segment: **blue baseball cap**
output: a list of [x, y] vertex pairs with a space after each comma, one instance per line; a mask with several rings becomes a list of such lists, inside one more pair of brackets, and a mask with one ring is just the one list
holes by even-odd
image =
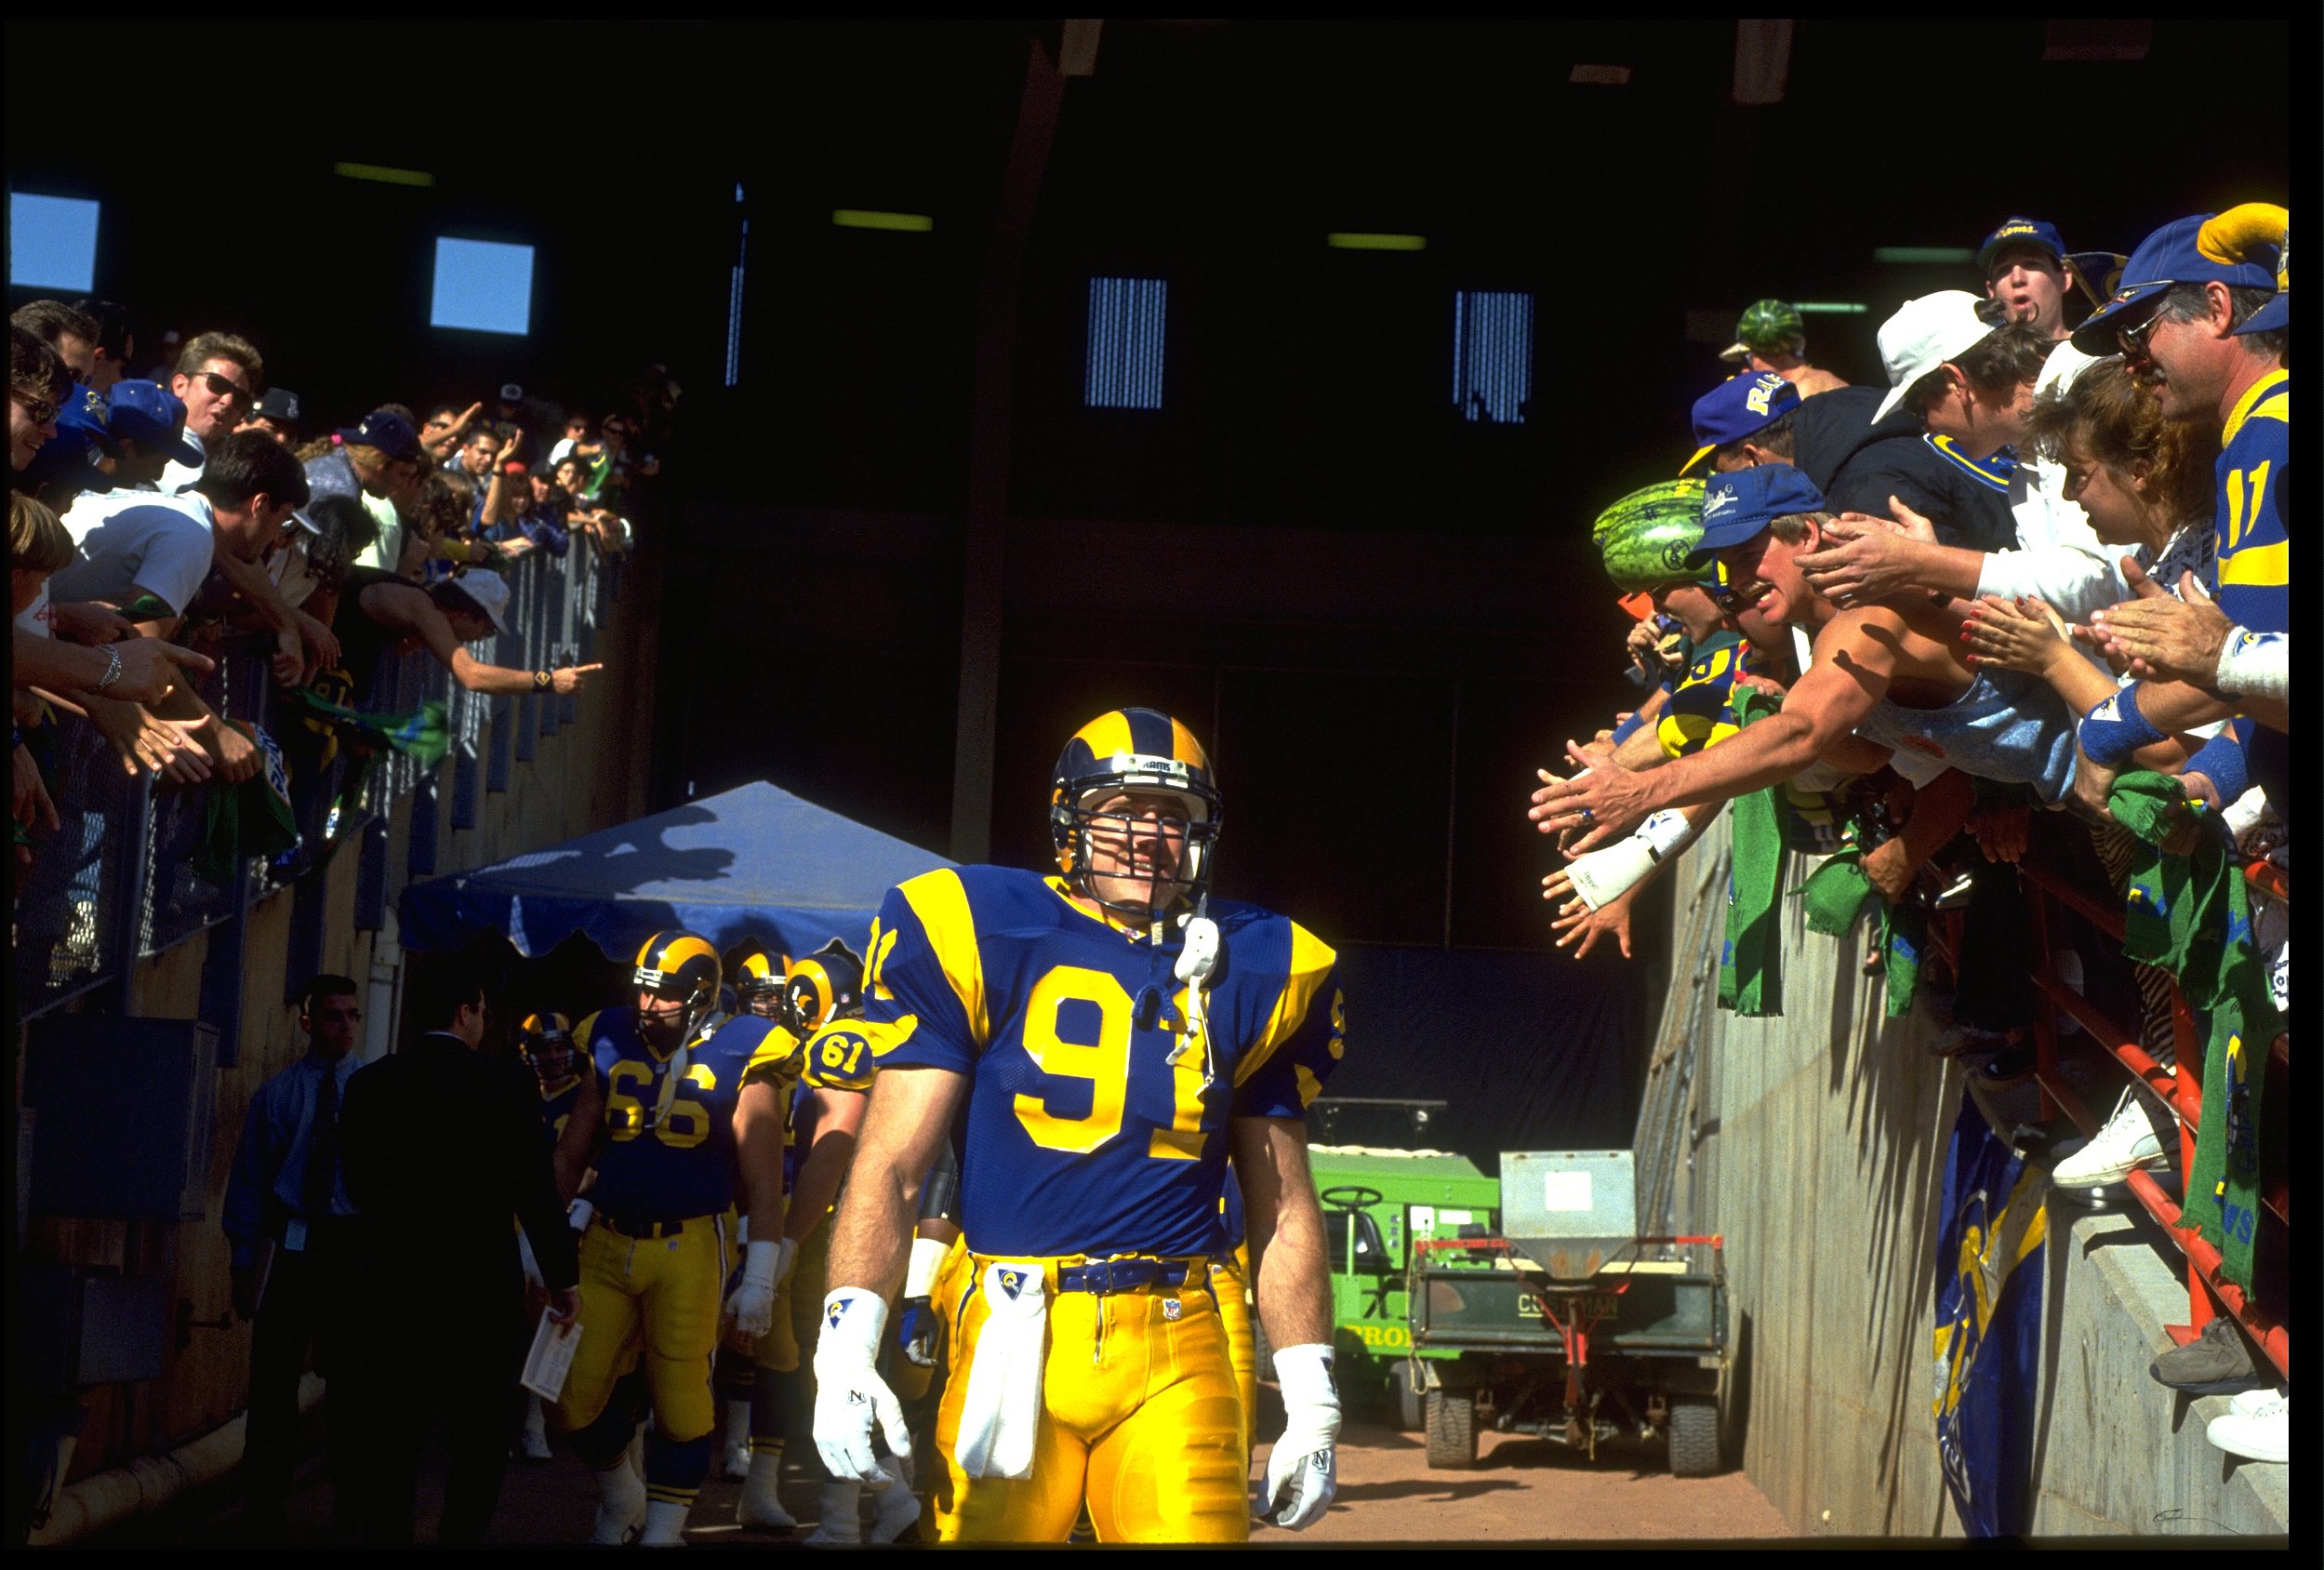
[[2048, 222], [2012, 215], [1983, 240], [1976, 252], [1976, 263], [1982, 275], [1990, 278], [1994, 257], [2005, 246], [2022, 245], [2036, 246], [2047, 252], [2053, 261], [2062, 262], [2068, 254], [2056, 228]]
[[[99, 456], [116, 456], [117, 450], [105, 426], [106, 405], [102, 395], [84, 385], [73, 385], [58, 407], [56, 434], [43, 444], [20, 478], [33, 489], [84, 468], [92, 471]], [[93, 472], [92, 488], [108, 489], [112, 482], [100, 472]]]
[[1694, 558], [1753, 539], [1776, 517], [1826, 510], [1826, 500], [1813, 484], [1795, 465], [1773, 462], [1709, 477], [1704, 499], [1704, 526]]
[[144, 452], [160, 452], [188, 467], [200, 467], [206, 461], [203, 446], [184, 434], [186, 406], [172, 392], [153, 380], [126, 379], [115, 384], [109, 395], [108, 427], [113, 436], [136, 441]]
[[368, 414], [356, 426], [339, 429], [337, 432], [341, 444], [372, 446], [391, 460], [418, 457], [421, 450], [417, 433], [405, 419], [390, 410], [377, 409]]
[[[2277, 289], [2277, 246], [2267, 245], [2227, 252], [2205, 233], [2217, 214], [2198, 214], [2173, 221], [2145, 237], [2124, 266], [2115, 294], [2071, 334], [2074, 346], [2085, 353], [2103, 355], [2116, 352], [2116, 328], [2132, 306], [2155, 302], [2175, 284], [2219, 282], [2233, 287]], [[2237, 255], [2242, 259], [2219, 259]]]
[[1684, 476], [1718, 447], [1745, 438], [1790, 413], [1801, 402], [1796, 386], [1777, 372], [1765, 372], [1733, 376], [1693, 403], [1692, 413], [1693, 432], [1699, 448], [1679, 472]]

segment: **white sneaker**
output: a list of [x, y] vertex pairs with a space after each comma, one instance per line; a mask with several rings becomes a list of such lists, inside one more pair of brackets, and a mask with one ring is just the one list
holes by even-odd
[[633, 1541], [645, 1524], [648, 1502], [644, 1483], [628, 1465], [626, 1458], [598, 1473], [600, 1498], [590, 1543], [599, 1546], [620, 1546]]
[[822, 1484], [819, 1495], [817, 1528], [801, 1541], [810, 1546], [860, 1546], [862, 1538], [859, 1512], [860, 1484], [850, 1481], [828, 1480]]
[[2277, 1390], [2270, 1386], [2237, 1393], [2230, 1401], [2231, 1411], [2238, 1416], [2249, 1417], [2255, 1416], [2264, 1406], [2283, 1398]]
[[781, 1505], [778, 1491], [780, 1452], [766, 1451], [751, 1456], [749, 1475], [737, 1503], [737, 1520], [739, 1526], [789, 1532], [796, 1528], [797, 1523]]
[[923, 1507], [913, 1489], [911, 1466], [908, 1457], [895, 1457], [902, 1472], [900, 1480], [874, 1493], [874, 1522], [868, 1539], [872, 1544], [893, 1544], [908, 1529], [917, 1524]]
[[2266, 1397], [2248, 1411], [2239, 1409], [2210, 1421], [2205, 1435], [2213, 1446], [2234, 1456], [2261, 1462], [2286, 1463], [2289, 1458], [2289, 1430], [2288, 1396], [2266, 1392], [2247, 1392]]
[[2167, 1168], [2169, 1162], [2164, 1144], [2134, 1086], [2126, 1086], [2105, 1125], [2078, 1151], [2062, 1161], [2052, 1173], [2053, 1186], [2067, 1189], [2097, 1188], [2121, 1182], [2134, 1170]]
[[685, 1547], [684, 1530], [691, 1504], [657, 1499], [650, 1502], [643, 1530], [637, 1540], [640, 1547]]
[[519, 1457], [528, 1460], [546, 1460], [551, 1458], [551, 1451], [546, 1432], [545, 1411], [538, 1394], [528, 1394], [526, 1414], [518, 1446]]
[[746, 1436], [739, 1441], [727, 1444], [723, 1451], [723, 1476], [729, 1481], [742, 1481], [750, 1475], [750, 1453], [748, 1438]]

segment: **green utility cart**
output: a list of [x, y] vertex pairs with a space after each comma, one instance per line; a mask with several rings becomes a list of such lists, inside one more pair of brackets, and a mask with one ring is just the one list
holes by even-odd
[[[1460, 1238], [1481, 1239], [1495, 1231], [1500, 1185], [1463, 1156], [1430, 1151], [1401, 1151], [1387, 1147], [1319, 1145], [1310, 1149], [1311, 1171], [1322, 1204], [1330, 1252], [1337, 1381], [1345, 1402], [1381, 1404], [1405, 1430], [1417, 1430], [1424, 1425], [1417, 1360], [1460, 1357], [1459, 1351], [1419, 1350], [1412, 1344], [1409, 1297], [1414, 1245]], [[1259, 1366], [1271, 1366], [1264, 1344]]]
[[1475, 1464], [1480, 1428], [1536, 1434], [1595, 1456], [1598, 1444], [1624, 1432], [1667, 1435], [1671, 1471], [1680, 1476], [1708, 1475], [1720, 1468], [1719, 1390], [1727, 1347], [1727, 1298], [1721, 1238], [1639, 1236], [1630, 1151], [1507, 1152], [1501, 1157], [1502, 1225], [1490, 1235], [1438, 1236], [1414, 1242], [1407, 1274], [1412, 1377], [1420, 1389], [1429, 1466], [1456, 1469]]

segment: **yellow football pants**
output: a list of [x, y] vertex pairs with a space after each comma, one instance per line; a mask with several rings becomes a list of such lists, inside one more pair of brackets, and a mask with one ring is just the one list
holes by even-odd
[[1066, 1542], [1084, 1504], [1100, 1543], [1240, 1543], [1248, 1539], [1247, 1454], [1241, 1448], [1244, 1421], [1224, 1324], [1207, 1285], [1149, 1288], [1106, 1296], [1056, 1292], [1056, 1261], [1047, 1263], [1050, 1296], [1042, 1411], [1030, 1477], [969, 1479], [954, 1457], [976, 1341], [989, 1313], [979, 1285], [988, 1257], [963, 1252], [950, 1262], [938, 1298], [952, 1330], [952, 1356], [935, 1438], [943, 1468], [934, 1498], [939, 1540], [949, 1542]]
[[634, 1240], [601, 1223], [592, 1224], [580, 1242], [579, 1322], [583, 1331], [557, 1410], [558, 1422], [566, 1432], [586, 1426], [601, 1414], [616, 1380], [634, 1364], [643, 1350], [657, 1423], [664, 1437], [682, 1444], [710, 1433], [715, 1423], [710, 1366], [718, 1334], [732, 1246], [724, 1216], [690, 1218], [673, 1236]]
[[1238, 1246], [1234, 1259], [1214, 1261], [1210, 1267], [1212, 1289], [1227, 1336], [1228, 1353], [1242, 1409], [1242, 1436], [1246, 1472], [1254, 1441], [1257, 1380], [1252, 1307], [1247, 1293], [1248, 1268], [1247, 1247]]

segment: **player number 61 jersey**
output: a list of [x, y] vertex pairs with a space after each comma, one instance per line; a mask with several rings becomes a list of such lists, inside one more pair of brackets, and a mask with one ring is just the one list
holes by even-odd
[[889, 891], [873, 929], [863, 1033], [879, 1070], [934, 1066], [971, 1078], [960, 1211], [968, 1246], [978, 1254], [1026, 1257], [1204, 1254], [1214, 1245], [1230, 1117], [1300, 1118], [1343, 1054], [1343, 1014], [1333, 951], [1289, 919], [1253, 906], [1212, 900], [1225, 952], [1207, 994], [1208, 1042], [1187, 1040], [1189, 997], [1172, 973], [1182, 944], [1174, 927], [1161, 944], [1119, 929], [1070, 903], [1060, 881], [1016, 870], [975, 866], [932, 871]]

